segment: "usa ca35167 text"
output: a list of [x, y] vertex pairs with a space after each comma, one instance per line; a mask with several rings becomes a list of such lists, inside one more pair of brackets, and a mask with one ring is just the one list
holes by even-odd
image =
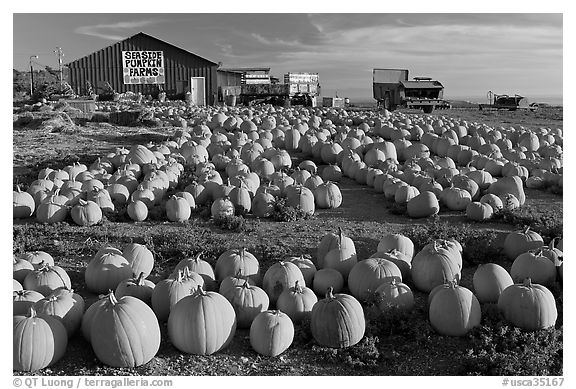
[[502, 379], [502, 386], [523, 387], [559, 387], [563, 386], [564, 381], [564, 377], [545, 377], [523, 378], [506, 378], [508, 377]]

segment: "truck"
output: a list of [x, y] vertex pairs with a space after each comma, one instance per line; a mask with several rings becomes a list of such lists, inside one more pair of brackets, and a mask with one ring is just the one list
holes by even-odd
[[409, 71], [406, 69], [373, 69], [373, 96], [377, 103], [379, 109], [383, 108], [389, 111], [399, 108], [404, 108], [421, 109], [426, 113], [431, 113], [435, 109], [450, 108], [450, 104], [443, 99], [443, 93], [444, 87], [439, 81], [426, 77], [415, 77], [411, 80], [408, 79]]
[[489, 103], [487, 104], [479, 104], [479, 110], [497, 110], [504, 109], [514, 111], [518, 109], [523, 110], [527, 110], [534, 111], [539, 108], [537, 103], [530, 103], [526, 97], [516, 94], [512, 96], [505, 94], [497, 94], [491, 91], [487, 92], [487, 96]]
[[316, 106], [315, 101], [320, 91], [319, 78], [317, 73], [296, 72], [296, 73], [289, 72], [284, 75], [283, 83], [262, 82], [262, 83], [242, 83], [239, 99], [242, 104], [247, 105], [262, 104], [266, 103], [283, 106], [297, 105], [310, 106]]

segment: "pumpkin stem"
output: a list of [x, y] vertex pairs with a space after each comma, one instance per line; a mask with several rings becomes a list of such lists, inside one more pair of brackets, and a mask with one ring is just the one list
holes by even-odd
[[206, 296], [207, 294], [203, 289], [201, 285], [198, 285], [196, 292], [197, 293], [203, 296]]
[[108, 296], [109, 301], [113, 306], [117, 304], [118, 302], [118, 301], [115, 296], [113, 291], [111, 290], [110, 289]]
[[297, 280], [295, 281], [294, 290], [298, 293], [302, 293], [302, 288], [299, 284], [299, 281]]
[[140, 273], [137, 278], [135, 282], [137, 286], [138, 285], [142, 285], [142, 281], [144, 280], [144, 272], [140, 272]]
[[334, 299], [333, 291], [333, 287], [331, 285], [327, 290], [326, 295], [325, 295], [327, 300], [328, 299], [330, 300]]
[[37, 316], [37, 314], [36, 309], [32, 306], [34, 305], [31, 305], [28, 310], [28, 317], [33, 318]]
[[523, 281], [524, 286], [529, 287], [533, 286], [532, 285], [531, 280], [531, 278], [528, 278], [524, 279], [524, 283]]
[[555, 246], [555, 242], [558, 238], [559, 237], [555, 237], [550, 241], [549, 245], [549, 249], [552, 250], [554, 250]]
[[526, 229], [524, 230], [524, 234], [527, 234], [529, 232], [530, 228], [530, 226], [526, 227]]

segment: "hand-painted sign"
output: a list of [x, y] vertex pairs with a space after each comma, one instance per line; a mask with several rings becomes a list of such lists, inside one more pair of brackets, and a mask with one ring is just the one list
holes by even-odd
[[122, 60], [124, 84], [165, 84], [164, 67], [164, 59], [162, 51], [122, 51]]

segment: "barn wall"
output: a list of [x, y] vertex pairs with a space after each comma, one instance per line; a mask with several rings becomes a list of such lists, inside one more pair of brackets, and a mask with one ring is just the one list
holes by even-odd
[[123, 84], [122, 51], [164, 51], [164, 59], [165, 83], [161, 85], [169, 97], [188, 90], [190, 77], [206, 77], [206, 94], [208, 104], [212, 104], [218, 89], [217, 78], [217, 64], [181, 49], [144, 34], [138, 34], [132, 37], [114, 44], [68, 64], [69, 74], [69, 82], [76, 93], [81, 94], [85, 93], [86, 81], [91, 83], [97, 94], [102, 92], [102, 86], [108, 81], [116, 91], [120, 93], [129, 91], [137, 93], [157, 95], [160, 85], [150, 84]]

